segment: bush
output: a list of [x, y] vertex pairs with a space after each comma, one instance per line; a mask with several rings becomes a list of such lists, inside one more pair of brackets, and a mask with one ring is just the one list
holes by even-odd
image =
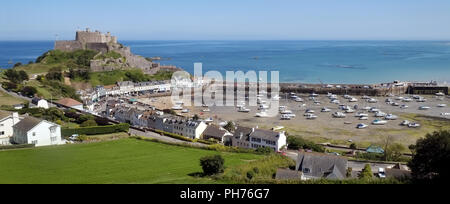
[[84, 122], [79, 126], [84, 127], [92, 127], [97, 126], [97, 124], [95, 120], [88, 120]]
[[24, 86], [26, 87], [23, 87], [21, 91], [23, 95], [27, 96], [32, 97], [37, 93], [37, 89], [34, 87], [28, 86]]
[[205, 175], [209, 176], [214, 175], [225, 172], [224, 171], [224, 160], [222, 156], [220, 155], [217, 155], [213, 156], [207, 156], [200, 159], [200, 164], [202, 167], [204, 175]]
[[372, 169], [371, 168], [370, 164], [366, 164], [364, 168], [361, 173], [360, 172], [359, 178], [364, 179], [369, 179], [373, 177]]
[[18, 85], [16, 83], [12, 82], [6, 82], [2, 83], [4, 89], [11, 91], [9, 90], [14, 90], [18, 88]]
[[130, 125], [126, 123], [122, 123], [117, 125], [104, 126], [86, 127], [80, 128], [66, 129], [62, 129], [62, 136], [67, 137], [71, 136], [75, 134], [82, 135], [91, 135], [108, 134], [120, 132], [128, 132], [129, 130]]
[[164, 136], [166, 136], [176, 139], [188, 142], [194, 142], [194, 140], [190, 138], [189, 138], [179, 135], [167, 132], [159, 130], [155, 130], [153, 131]]
[[357, 145], [354, 143], [353, 142], [350, 146], [350, 149], [355, 150], [357, 149]]
[[257, 153], [264, 154], [269, 154], [274, 153], [274, 150], [272, 148], [266, 147], [259, 147], [261, 148], [257, 148], [256, 151]]
[[247, 179], [252, 180], [254, 178], [255, 174], [256, 173], [252, 171], [248, 171], [246, 175]]
[[307, 149], [311, 150], [315, 152], [325, 152], [325, 148], [320, 145], [316, 144], [312, 142], [299, 137], [289, 136], [288, 139], [288, 148], [292, 150]]

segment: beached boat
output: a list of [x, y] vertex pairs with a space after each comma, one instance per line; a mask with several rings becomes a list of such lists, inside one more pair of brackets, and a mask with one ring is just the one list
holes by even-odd
[[348, 109], [344, 112], [349, 113], [354, 113], [356, 111], [350, 108]]
[[347, 115], [341, 112], [335, 112], [334, 114], [333, 112], [333, 117], [338, 118], [345, 118], [346, 116]]
[[311, 96], [309, 97], [318, 97], [320, 95], [313, 93], [309, 95]]
[[357, 127], [359, 129], [364, 129], [368, 127], [369, 126], [363, 123], [360, 124], [358, 124]]
[[315, 113], [315, 111], [311, 109], [309, 109], [304, 112], [306, 113], [310, 113], [311, 114]]
[[410, 123], [410, 121], [406, 120], [404, 121], [399, 125], [405, 126], [408, 126]]
[[325, 107], [323, 108], [322, 108], [321, 112], [331, 112], [331, 109], [330, 109], [326, 107]]
[[189, 109], [186, 109], [182, 110], [182, 113], [189, 113], [191, 111]]
[[429, 110], [432, 108], [427, 106], [422, 106], [418, 108], [420, 109], [418, 110]]
[[380, 112], [380, 109], [375, 108], [371, 108], [370, 107], [369, 112], [376, 113], [376, 112]]
[[414, 100], [410, 98], [405, 98], [401, 101], [406, 102], [411, 102]]
[[445, 94], [441, 92], [439, 92], [435, 94], [437, 95], [435, 96], [445, 96]]
[[441, 113], [441, 116], [450, 116], [450, 113]]
[[305, 101], [301, 98], [297, 98], [293, 101], [298, 102], [303, 102]]
[[319, 117], [313, 114], [307, 114], [305, 115], [306, 119], [311, 120], [317, 119]]
[[215, 121], [211, 118], [208, 118], [203, 121], [206, 123], [211, 123]]
[[411, 123], [407, 125], [409, 126], [407, 127], [412, 128], [419, 128], [421, 125], [417, 123]]
[[370, 99], [370, 97], [366, 95], [362, 96], [362, 100], [363, 99], [365, 100]]
[[348, 102], [358, 102], [358, 99], [354, 98], [352, 98], [348, 100], [350, 101]]
[[373, 108], [371, 107], [365, 106], [367, 107], [363, 107], [362, 110], [369, 111]]
[[183, 110], [183, 107], [181, 106], [175, 106], [171, 108], [173, 109], [171, 110]]
[[359, 120], [369, 120], [369, 117], [360, 117]]
[[291, 117], [288, 115], [285, 114], [281, 115], [281, 120], [291, 120]]
[[408, 109], [410, 107], [406, 105], [401, 105], [400, 108], [403, 109]]
[[238, 110], [238, 112], [249, 113], [251, 110], [245, 107], [240, 107]]
[[371, 123], [374, 125], [386, 125], [388, 122], [384, 120], [377, 120], [379, 119], [375, 120]]
[[261, 104], [258, 109], [261, 110], [269, 109], [269, 106], [264, 104]]
[[202, 110], [202, 112], [211, 112], [211, 110], [209, 109], [206, 109]]
[[385, 117], [388, 115], [385, 113], [380, 111], [376, 113], [375, 116], [376, 117]]
[[366, 101], [369, 103], [378, 103], [378, 100], [373, 98], [370, 99]]
[[284, 110], [279, 113], [283, 114], [292, 114], [294, 113], [290, 110]]
[[332, 100], [331, 103], [334, 104], [340, 104], [340, 101], [338, 100]]
[[447, 104], [438, 104], [438, 107], [441, 108], [447, 107]]
[[398, 118], [398, 116], [391, 114], [387, 114], [389, 115], [386, 115], [385, 119], [388, 120], [397, 120]]
[[421, 103], [426, 102], [427, 102], [427, 99], [420, 97], [422, 98], [418, 98], [417, 101], [418, 102], [423, 102]]
[[391, 105], [397, 107], [401, 105], [398, 103], [392, 103]]
[[368, 117], [369, 115], [365, 113], [361, 112], [358, 113], [354, 116], [357, 117]]
[[256, 117], [264, 118], [269, 117], [267, 113], [268, 112], [262, 111], [264, 112], [256, 113]]

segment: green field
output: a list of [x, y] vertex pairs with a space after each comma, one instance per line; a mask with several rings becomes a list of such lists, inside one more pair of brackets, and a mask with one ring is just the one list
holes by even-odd
[[26, 102], [25, 100], [18, 98], [12, 96], [7, 93], [0, 91], [0, 106], [3, 105], [7, 105], [7, 106], [19, 104]]
[[0, 183], [29, 183], [33, 184], [50, 183], [74, 184], [85, 183], [105, 184], [156, 183], [174, 183], [178, 184], [214, 183], [217, 181], [207, 178], [196, 178], [189, 175], [200, 172], [199, 159], [205, 155], [221, 154], [225, 159], [225, 167], [232, 167], [262, 158], [262, 156], [251, 154], [223, 153], [192, 148], [188, 148], [132, 139], [123, 139], [114, 141], [95, 143], [70, 145], [29, 149], [0, 151]]

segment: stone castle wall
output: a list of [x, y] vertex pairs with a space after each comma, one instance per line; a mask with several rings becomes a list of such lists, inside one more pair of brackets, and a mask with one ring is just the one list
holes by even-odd
[[81, 42], [75, 41], [56, 41], [55, 44], [55, 50], [59, 50], [68, 52], [72, 52], [77, 50], [84, 49], [84, 48]]

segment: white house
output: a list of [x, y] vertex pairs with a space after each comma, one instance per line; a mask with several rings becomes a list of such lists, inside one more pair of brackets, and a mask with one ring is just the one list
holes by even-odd
[[0, 111], [0, 145], [10, 145], [10, 141], [13, 135], [13, 126], [19, 122], [20, 121], [19, 114], [17, 113], [12, 113], [8, 112]]
[[207, 128], [207, 124], [201, 121], [185, 121], [181, 120], [174, 123], [173, 124], [173, 133], [176, 134], [193, 139], [200, 139], [203, 133]]
[[26, 117], [19, 122], [15, 125], [13, 127], [14, 132], [13, 137], [13, 142], [17, 144], [35, 144], [36, 147], [43, 146], [56, 145], [60, 145], [65, 144], [65, 140], [62, 139], [61, 134], [61, 126], [47, 121], [38, 119], [33, 117]]
[[39, 108], [49, 109], [49, 105], [47, 101], [43, 99], [37, 98], [33, 98], [32, 100], [32, 104], [36, 105]]
[[276, 132], [267, 130], [257, 129], [254, 128], [250, 134], [249, 137], [250, 146], [252, 149], [263, 148], [267, 147], [270, 148], [274, 149], [276, 151], [280, 151], [284, 147], [286, 147], [287, 143], [287, 138], [285, 134], [285, 132]]

